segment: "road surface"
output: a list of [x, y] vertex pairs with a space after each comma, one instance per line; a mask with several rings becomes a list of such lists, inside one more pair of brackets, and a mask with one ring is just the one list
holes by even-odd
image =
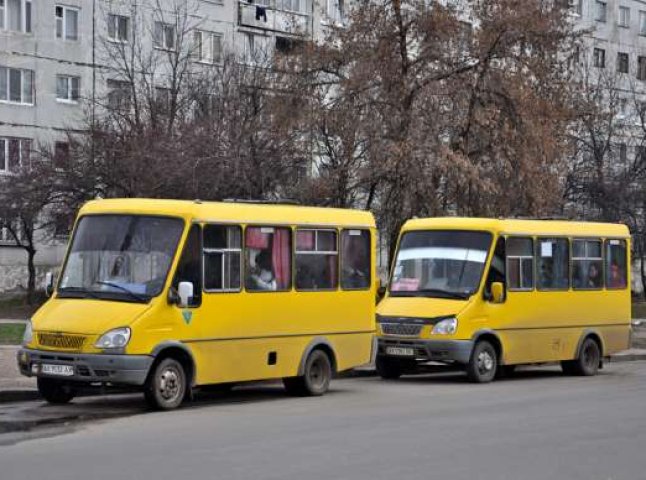
[[[279, 480], [303, 479], [410, 480], [414, 479], [551, 480], [646, 480], [646, 361], [608, 365], [597, 378], [564, 377], [556, 367], [524, 370], [513, 378], [486, 385], [469, 385], [459, 373], [410, 377], [388, 382], [373, 378], [335, 380], [331, 393], [321, 398], [287, 398], [278, 385], [251, 386], [225, 397], [206, 397], [176, 412], [145, 413], [139, 396], [82, 399], [66, 407], [68, 413], [109, 411], [113, 419], [74, 421], [68, 425], [0, 435], [0, 479], [94, 480], [105, 479], [204, 479]], [[4, 417], [47, 412], [51, 407], [35, 402], [14, 406]]]

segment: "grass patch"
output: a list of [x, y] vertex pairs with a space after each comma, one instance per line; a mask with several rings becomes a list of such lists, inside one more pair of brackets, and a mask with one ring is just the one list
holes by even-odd
[[21, 323], [7, 323], [5, 324], [0, 324], [0, 345], [19, 345], [22, 341], [23, 336], [25, 328], [25, 325]]
[[632, 318], [639, 319], [646, 319], [646, 302], [641, 302], [643, 303], [633, 303], [632, 308]]

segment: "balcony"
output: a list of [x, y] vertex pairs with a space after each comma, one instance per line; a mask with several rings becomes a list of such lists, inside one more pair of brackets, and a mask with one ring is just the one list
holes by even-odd
[[309, 15], [302, 13], [277, 9], [270, 6], [258, 5], [239, 0], [239, 25], [277, 32], [290, 35], [303, 37], [310, 34], [309, 21]]

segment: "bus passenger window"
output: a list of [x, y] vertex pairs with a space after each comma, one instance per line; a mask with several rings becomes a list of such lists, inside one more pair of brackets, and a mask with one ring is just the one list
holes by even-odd
[[610, 289], [622, 289], [627, 287], [627, 261], [626, 242], [623, 240], [613, 239], [605, 241], [606, 253], [605, 257], [606, 269], [606, 286]]
[[283, 227], [247, 227], [245, 231], [245, 253], [246, 257], [245, 286], [248, 291], [282, 291], [291, 289], [291, 229]]
[[204, 283], [206, 291], [240, 291], [241, 252], [241, 230], [240, 226], [205, 225], [203, 232], [204, 270]]
[[201, 305], [202, 280], [201, 257], [201, 233], [199, 225], [193, 225], [190, 230], [176, 271], [173, 283], [173, 287], [177, 290], [180, 282], [191, 282], [193, 286], [194, 295], [189, 304], [192, 308]]
[[540, 238], [537, 242], [536, 254], [537, 258], [537, 285], [540, 290], [565, 290], [569, 288], [569, 249], [568, 240], [563, 238]]
[[600, 240], [573, 240], [572, 245], [572, 281], [574, 289], [601, 289], [603, 284], [602, 279], [602, 249]]
[[337, 285], [338, 267], [337, 233], [332, 230], [299, 229], [296, 233], [296, 288], [300, 290], [328, 290], [335, 289]]
[[343, 289], [365, 289], [370, 287], [371, 267], [370, 242], [370, 230], [349, 229], [351, 230], [343, 230], [341, 236], [342, 253], [341, 262], [341, 285]]
[[509, 290], [532, 290], [534, 285], [533, 277], [534, 273], [533, 239], [529, 238], [523, 238], [511, 237], [507, 239], [507, 279]]

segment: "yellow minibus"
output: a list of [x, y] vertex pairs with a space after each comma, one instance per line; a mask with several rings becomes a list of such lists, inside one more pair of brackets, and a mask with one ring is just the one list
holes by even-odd
[[457, 218], [411, 219], [402, 227], [387, 293], [377, 308], [378, 338], [377, 371], [384, 378], [396, 378], [405, 373], [414, 373], [423, 363], [440, 362], [464, 368], [472, 381], [482, 383], [512, 372], [516, 365], [561, 362], [564, 373], [593, 376], [602, 365], [603, 358], [629, 347], [631, 310], [630, 277], [630, 234], [625, 225], [544, 220]]
[[375, 221], [369, 212], [340, 209], [230, 202], [217, 203], [140, 199], [119, 199], [90, 201], [80, 211], [57, 284], [48, 279], [52, 296], [32, 318], [17, 360], [22, 374], [37, 377], [39, 392], [51, 403], [70, 402], [81, 385], [140, 386], [151, 406], [162, 409], [176, 408], [197, 386], [282, 378], [287, 391], [300, 395], [320, 395], [327, 391], [332, 374], [370, 362], [375, 329]]

